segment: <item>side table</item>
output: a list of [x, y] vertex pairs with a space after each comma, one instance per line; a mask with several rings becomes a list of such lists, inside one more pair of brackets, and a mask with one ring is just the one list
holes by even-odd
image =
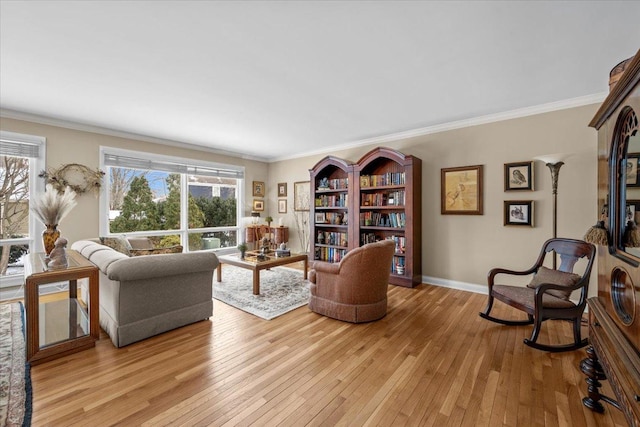
[[[99, 307], [98, 270], [96, 266], [74, 250], [67, 250], [68, 268], [47, 270], [44, 253], [30, 253], [25, 259], [25, 294], [27, 361], [33, 364], [41, 363], [95, 346], [95, 341], [99, 339]], [[69, 283], [68, 298], [49, 302], [40, 302], [39, 288], [41, 285], [65, 281]], [[88, 302], [86, 307], [77, 299], [77, 279], [89, 278], [89, 293], [84, 300]]]

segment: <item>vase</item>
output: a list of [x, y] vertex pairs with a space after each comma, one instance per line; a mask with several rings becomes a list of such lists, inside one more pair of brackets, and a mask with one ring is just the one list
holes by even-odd
[[48, 256], [54, 248], [56, 240], [60, 237], [60, 232], [57, 228], [57, 224], [53, 225], [47, 224], [45, 229], [42, 234], [44, 249], [47, 256]]

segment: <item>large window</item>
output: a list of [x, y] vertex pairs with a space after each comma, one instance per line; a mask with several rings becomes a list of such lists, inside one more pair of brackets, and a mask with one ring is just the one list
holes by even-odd
[[111, 148], [101, 147], [101, 166], [106, 173], [106, 191], [102, 194], [101, 225], [101, 235], [147, 236], [157, 248], [182, 244], [187, 251], [206, 249], [229, 248], [237, 246], [242, 202], [244, 171], [242, 167], [202, 162]]
[[44, 169], [45, 149], [45, 139], [41, 137], [0, 131], [0, 288], [6, 288], [22, 285], [23, 281], [23, 256], [30, 251], [42, 251], [42, 238], [34, 238], [42, 232], [42, 227], [30, 213], [29, 206], [29, 195], [44, 192], [44, 185], [43, 180], [37, 178], [38, 172]]

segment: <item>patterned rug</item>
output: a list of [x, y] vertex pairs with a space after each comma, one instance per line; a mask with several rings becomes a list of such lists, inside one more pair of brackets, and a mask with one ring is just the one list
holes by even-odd
[[24, 327], [24, 311], [22, 303], [12, 303], [0, 304], [0, 426], [29, 426], [31, 421], [31, 392], [30, 367], [26, 362], [26, 349]]
[[260, 295], [252, 295], [252, 271], [224, 264], [222, 272], [222, 282], [218, 283], [214, 277], [213, 294], [214, 298], [232, 306], [266, 320], [270, 320], [281, 315], [307, 304], [309, 299], [309, 282], [303, 279], [303, 271], [282, 267], [274, 268], [270, 270], [261, 270], [260, 275]]

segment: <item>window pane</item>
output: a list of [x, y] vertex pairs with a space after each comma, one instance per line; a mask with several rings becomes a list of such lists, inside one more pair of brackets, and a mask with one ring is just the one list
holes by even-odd
[[237, 179], [190, 175], [188, 179], [189, 203], [189, 228], [218, 227], [223, 227], [236, 226], [237, 212]]
[[230, 230], [228, 231], [221, 231], [201, 233], [189, 233], [189, 251], [202, 250], [233, 247], [237, 246], [237, 230]]
[[[20, 157], [0, 156], [0, 239], [7, 240], [29, 237], [29, 159]], [[21, 258], [28, 248], [24, 243], [19, 245], [4, 246], [0, 247], [0, 276], [22, 275]]]
[[113, 167], [108, 170], [110, 186], [109, 203], [110, 232], [119, 233], [137, 231], [168, 230], [175, 230], [180, 228], [180, 175], [157, 171], [148, 171]]

